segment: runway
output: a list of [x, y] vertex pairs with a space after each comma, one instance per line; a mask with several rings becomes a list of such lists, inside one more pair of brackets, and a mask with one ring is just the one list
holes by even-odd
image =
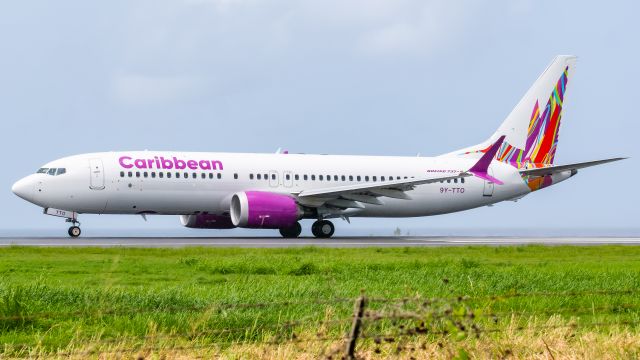
[[0, 247], [15, 246], [54, 247], [140, 247], [145, 248], [174, 247], [232, 247], [255, 248], [281, 248], [313, 246], [317, 247], [338, 248], [389, 247], [432, 247], [455, 246], [510, 246], [535, 244], [551, 246], [569, 245], [582, 246], [611, 244], [624, 245], [640, 245], [640, 237], [473, 237], [469, 236], [461, 237], [435, 236], [431, 237], [339, 237], [328, 239], [302, 238], [295, 239], [244, 237], [240, 238], [216, 237], [84, 237], [76, 239], [65, 237], [0, 237]]

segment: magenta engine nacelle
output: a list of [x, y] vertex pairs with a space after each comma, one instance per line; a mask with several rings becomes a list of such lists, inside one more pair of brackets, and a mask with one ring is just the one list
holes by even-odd
[[236, 193], [232, 196], [231, 201], [230, 213], [232, 222], [236, 227], [278, 229], [291, 227], [300, 219], [304, 216], [304, 212], [293, 197], [287, 194], [283, 194], [259, 191], [246, 191]]
[[213, 229], [229, 229], [237, 227], [231, 222], [231, 220], [229, 216], [210, 214], [206, 214], [202, 214], [184, 215], [183, 214], [180, 218], [182, 225], [188, 228]]

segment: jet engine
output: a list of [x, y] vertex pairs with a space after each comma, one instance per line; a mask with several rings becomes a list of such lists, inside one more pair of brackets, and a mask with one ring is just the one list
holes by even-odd
[[289, 195], [259, 191], [237, 192], [232, 196], [230, 210], [231, 221], [235, 226], [247, 228], [259, 228], [278, 229], [292, 227], [304, 214], [303, 209], [298, 205], [293, 197]]
[[237, 227], [231, 222], [230, 216], [228, 216], [209, 214], [196, 214], [192, 215], [181, 215], [180, 219], [183, 226], [190, 228], [213, 229], [228, 229]]

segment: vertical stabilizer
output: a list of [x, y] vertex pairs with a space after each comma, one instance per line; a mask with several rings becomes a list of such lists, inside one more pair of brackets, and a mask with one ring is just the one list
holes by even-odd
[[535, 82], [522, 98], [493, 135], [481, 144], [447, 154], [467, 156], [486, 152], [498, 138], [505, 135], [505, 140], [495, 158], [500, 161], [509, 163], [519, 168], [531, 164], [544, 166], [553, 163], [557, 146], [559, 131], [567, 85], [573, 73], [576, 60], [575, 56], [562, 55], [556, 57]]

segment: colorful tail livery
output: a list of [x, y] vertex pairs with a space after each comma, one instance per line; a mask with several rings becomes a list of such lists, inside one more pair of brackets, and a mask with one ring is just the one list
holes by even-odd
[[455, 152], [456, 155], [469, 156], [479, 156], [474, 154], [485, 153], [500, 136], [506, 136], [505, 140], [495, 157], [499, 161], [510, 164], [518, 168], [535, 168], [548, 166], [553, 164], [557, 147], [563, 107], [567, 86], [573, 73], [576, 57], [572, 56], [557, 56], [527, 92], [494, 134], [483, 143]]

